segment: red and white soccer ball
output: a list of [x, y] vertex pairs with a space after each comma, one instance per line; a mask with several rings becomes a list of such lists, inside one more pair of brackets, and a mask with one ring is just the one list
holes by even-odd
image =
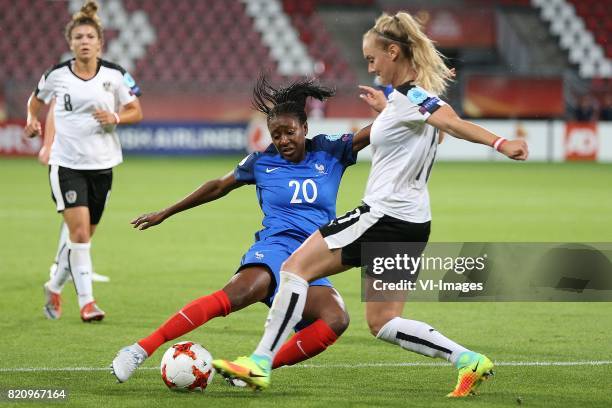
[[162, 357], [160, 369], [162, 378], [165, 384], [172, 390], [203, 391], [212, 381], [214, 374], [214, 370], [212, 366], [212, 355], [202, 346], [196, 343], [185, 341], [176, 344], [169, 348]]

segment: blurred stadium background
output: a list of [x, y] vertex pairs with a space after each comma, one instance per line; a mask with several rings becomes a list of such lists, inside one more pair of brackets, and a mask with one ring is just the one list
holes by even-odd
[[[313, 131], [339, 132], [371, 121], [372, 113], [357, 97], [357, 84], [372, 84], [361, 53], [361, 36], [382, 11], [409, 10], [417, 16], [459, 75], [446, 97], [464, 117], [479, 119], [504, 136], [528, 138], [534, 160], [550, 161], [583, 160], [612, 161], [612, 113], [612, 0], [414, 0], [410, 2], [393, 0], [99, 0], [106, 38], [104, 58], [118, 63], [132, 73], [143, 90], [144, 123], [136, 128], [124, 128], [121, 135], [126, 153], [155, 154], [210, 154], [239, 153], [265, 146], [266, 127], [252, 116], [250, 94], [255, 77], [262, 70], [267, 70], [276, 84], [300, 75], [315, 75], [324, 83], [338, 88], [338, 95], [325, 104], [312, 104], [309, 108]], [[26, 100], [45, 69], [70, 56], [62, 31], [71, 14], [83, 4], [81, 0], [0, 0], [0, 155], [35, 155], [41, 140], [21, 141], [19, 127], [24, 123]], [[451, 142], [441, 147], [439, 159], [491, 160], [495, 156], [488, 150]]]

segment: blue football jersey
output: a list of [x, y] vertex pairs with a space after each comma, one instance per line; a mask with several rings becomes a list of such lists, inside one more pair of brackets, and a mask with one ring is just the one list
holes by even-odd
[[264, 215], [262, 223], [264, 228], [255, 234], [256, 241], [273, 236], [289, 236], [303, 241], [320, 227], [336, 217], [336, 202], [340, 181], [346, 167], [355, 163], [357, 154], [353, 152], [352, 142], [353, 134], [343, 135], [318, 135], [311, 139], [306, 139], [306, 152], [304, 160], [299, 163], [293, 163], [284, 159], [272, 144], [263, 152], [254, 152], [241, 161], [234, 171], [235, 178], [239, 181], [256, 185], [257, 198]]

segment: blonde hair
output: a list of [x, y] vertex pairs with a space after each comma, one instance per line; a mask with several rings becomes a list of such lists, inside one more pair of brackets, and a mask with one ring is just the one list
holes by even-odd
[[386, 50], [390, 44], [399, 45], [404, 55], [412, 64], [417, 76], [414, 83], [429, 91], [439, 94], [443, 94], [453, 77], [451, 70], [447, 67], [444, 61], [445, 57], [435, 48], [433, 41], [425, 35], [418, 21], [406, 12], [398, 12], [393, 16], [383, 13], [376, 21], [374, 27], [367, 31], [364, 37], [373, 34]]
[[92, 25], [96, 30], [101, 42], [103, 41], [103, 27], [100, 19], [97, 14], [99, 7], [95, 0], [88, 0], [81, 8], [78, 12], [74, 13], [70, 22], [66, 25], [65, 32], [65, 37], [69, 44], [70, 43], [72, 30], [79, 25]]

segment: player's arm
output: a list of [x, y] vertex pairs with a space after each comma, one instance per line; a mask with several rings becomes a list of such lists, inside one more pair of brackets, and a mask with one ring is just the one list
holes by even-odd
[[358, 152], [370, 144], [370, 138], [371, 124], [364, 128], [363, 128], [354, 134], [353, 138], [352, 147], [353, 152]]
[[[440, 130], [439, 132], [438, 139], [438, 144], [441, 144], [444, 140], [446, 134], [444, 131]], [[456, 70], [455, 68], [451, 68], [450, 71], [452, 78], [455, 79], [456, 77]]]
[[[372, 109], [379, 113], [385, 108], [387, 103], [386, 98], [383, 92], [372, 87], [360, 85], [360, 98], [366, 102]], [[370, 144], [370, 138], [371, 124], [356, 133], [353, 138], [353, 152], [358, 152]]]
[[503, 142], [497, 146], [501, 153], [514, 160], [525, 160], [528, 156], [528, 146], [524, 140], [510, 140], [500, 139], [500, 137], [486, 129], [471, 122], [461, 119], [449, 105], [441, 106], [427, 118], [426, 122], [442, 131], [455, 137], [475, 143], [491, 146], [499, 139]]
[[122, 106], [122, 107], [118, 113], [101, 110], [96, 110], [93, 115], [100, 125], [103, 126], [118, 124], [132, 124], [140, 122], [143, 118], [143, 115], [140, 103], [138, 97], [136, 99]]
[[211, 180], [206, 182], [186, 197], [166, 209], [151, 213], [142, 215], [131, 221], [134, 227], [141, 230], [144, 230], [152, 226], [159, 224], [169, 217], [175, 214], [186, 210], [218, 199], [226, 195], [231, 191], [246, 184], [235, 179], [234, 171], [220, 178]]
[[137, 97], [135, 100], [123, 106], [118, 114], [121, 123], [130, 124], [138, 123], [143, 119], [143, 115], [141, 105]]
[[369, 86], [359, 85], [360, 93], [359, 97], [364, 101], [374, 110], [379, 113], [386, 107], [387, 101], [384, 92]]
[[38, 154], [38, 161], [43, 165], [48, 165], [50, 153], [51, 146], [53, 143], [55, 135], [55, 118], [54, 114], [55, 100], [52, 100], [49, 106], [49, 108], [45, 122], [45, 126], [43, 136], [43, 144]]
[[27, 105], [27, 116], [26, 125], [24, 129], [24, 135], [31, 138], [40, 135], [42, 131], [41, 125], [38, 119], [38, 116], [42, 107], [45, 103], [39, 99], [32, 93], [28, 100]]

